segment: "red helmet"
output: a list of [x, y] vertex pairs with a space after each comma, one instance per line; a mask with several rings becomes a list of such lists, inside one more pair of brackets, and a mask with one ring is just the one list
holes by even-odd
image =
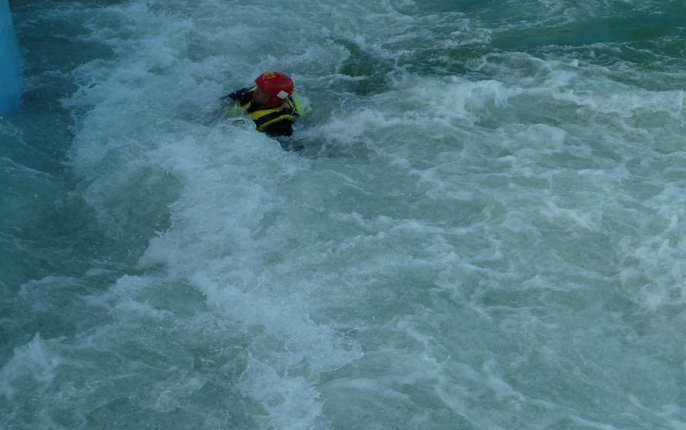
[[283, 73], [275, 72], [266, 72], [259, 76], [255, 81], [256, 85], [264, 92], [271, 96], [267, 102], [266, 101], [267, 106], [272, 107], [282, 104], [287, 98], [293, 94], [294, 90], [294, 84], [291, 78]]

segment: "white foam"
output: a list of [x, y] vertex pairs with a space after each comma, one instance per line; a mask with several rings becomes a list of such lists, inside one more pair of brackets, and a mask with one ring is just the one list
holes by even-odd
[[2, 393], [8, 401], [14, 400], [15, 396], [24, 396], [25, 394], [21, 388], [27, 384], [36, 384], [35, 390], [45, 394], [50, 389], [56, 376], [56, 372], [62, 364], [62, 358], [51, 349], [48, 342], [42, 340], [38, 332], [29, 343], [21, 347], [15, 348], [13, 357], [0, 370], [0, 386]]

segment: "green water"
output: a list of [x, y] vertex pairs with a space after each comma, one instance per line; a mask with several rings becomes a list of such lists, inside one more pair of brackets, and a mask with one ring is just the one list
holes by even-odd
[[[20, 114], [0, 119], [0, 428], [8, 429], [528, 429], [681, 429], [686, 427], [686, 283], [684, 230], [686, 170], [684, 110], [686, 7], [676, 1], [339, 1], [143, 1], [31, 1], [10, 3], [25, 62], [25, 90]], [[314, 110], [298, 125], [295, 139], [305, 150], [291, 153], [250, 127], [218, 121], [218, 97], [249, 83], [265, 69], [289, 73]]]

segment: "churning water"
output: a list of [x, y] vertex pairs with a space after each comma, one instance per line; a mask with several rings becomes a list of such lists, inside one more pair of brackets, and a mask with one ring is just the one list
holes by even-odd
[[[315, 430], [686, 429], [686, 4], [681, 0], [250, 0], [16, 0], [10, 4], [25, 63], [25, 88], [21, 113], [0, 120], [0, 429], [102, 429]], [[299, 125], [295, 139], [306, 149], [291, 153], [250, 125], [230, 124], [219, 118], [218, 98], [270, 69], [289, 73], [313, 110]]]

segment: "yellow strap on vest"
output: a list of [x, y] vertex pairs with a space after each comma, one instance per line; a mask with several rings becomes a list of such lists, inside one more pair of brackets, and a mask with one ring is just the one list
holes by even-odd
[[297, 118], [293, 116], [289, 115], [283, 115], [265, 123], [258, 127], [257, 130], [261, 132], [263, 131], [272, 124], [283, 120], [288, 120], [292, 122], [295, 122]]
[[235, 105], [230, 108], [226, 115], [232, 117], [241, 115], [243, 111], [239, 105], [235, 104]]
[[251, 113], [250, 116], [253, 121], [256, 121], [265, 116], [278, 111], [282, 110], [283, 105], [271, 109], [259, 110]]
[[309, 100], [303, 97], [296, 93], [294, 93], [292, 97], [293, 103], [296, 111], [302, 119], [310, 112], [309, 105]]

